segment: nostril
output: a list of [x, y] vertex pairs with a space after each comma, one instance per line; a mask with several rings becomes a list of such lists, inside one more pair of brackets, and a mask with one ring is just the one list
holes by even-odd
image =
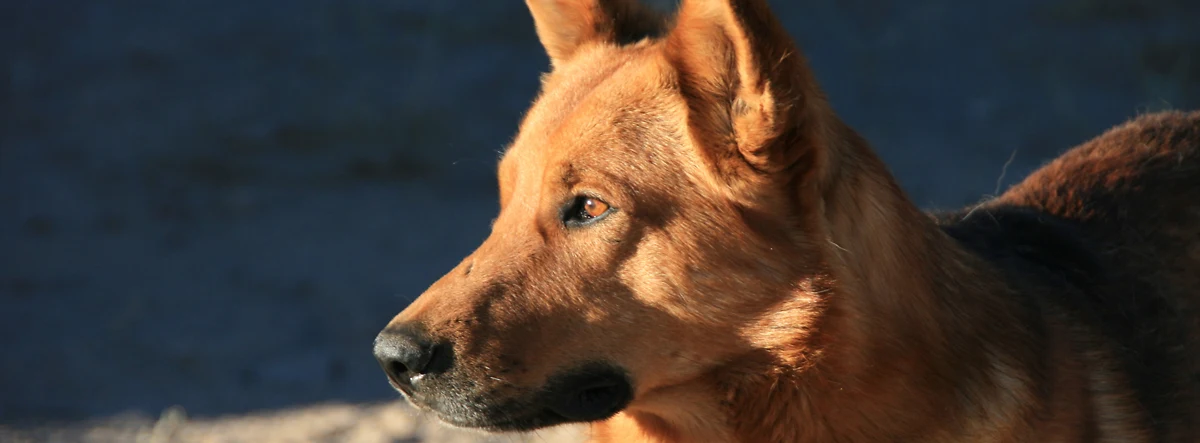
[[377, 337], [374, 348], [375, 355], [381, 367], [393, 384], [400, 386], [411, 385], [412, 370], [422, 364], [423, 345], [413, 336], [391, 333], [385, 333]]
[[395, 388], [405, 392], [410, 392], [412, 385], [412, 378], [406, 365], [398, 360], [383, 357], [379, 357], [378, 361], [386, 376], [390, 384]]
[[399, 361], [391, 361], [386, 363], [385, 364], [385, 372], [392, 378], [398, 381], [401, 380], [408, 380], [408, 367]]
[[379, 363], [393, 385], [402, 390], [412, 388], [414, 382], [426, 374], [444, 372], [449, 369], [453, 361], [452, 348], [448, 344], [435, 342], [410, 329], [393, 329], [382, 333], [375, 339], [374, 352]]

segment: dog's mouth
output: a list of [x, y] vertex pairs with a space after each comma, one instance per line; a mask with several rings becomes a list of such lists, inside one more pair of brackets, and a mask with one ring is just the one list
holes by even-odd
[[598, 365], [577, 371], [558, 378], [548, 385], [544, 401], [547, 410], [569, 422], [586, 422], [602, 420], [608, 418], [624, 409], [632, 399], [632, 384], [622, 372], [611, 367]]
[[442, 422], [455, 427], [475, 429], [493, 432], [524, 432], [563, 424], [599, 421], [609, 418], [624, 409], [633, 398], [633, 386], [623, 372], [609, 365], [593, 364], [552, 377], [541, 389], [530, 395], [515, 395], [509, 398], [502, 398], [498, 395], [467, 394], [460, 386], [469, 386], [473, 383], [456, 383], [448, 379], [438, 380], [422, 380], [415, 383], [399, 383], [394, 380], [388, 380], [411, 403], [419, 409], [434, 413]]

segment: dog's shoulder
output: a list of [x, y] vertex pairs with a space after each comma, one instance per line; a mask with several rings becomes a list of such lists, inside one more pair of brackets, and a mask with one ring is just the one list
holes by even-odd
[[1172, 300], [1155, 283], [1144, 276], [1125, 272], [1123, 264], [1105, 252], [1106, 243], [1080, 224], [1028, 207], [994, 204], [965, 211], [933, 214], [942, 231], [964, 248], [992, 265], [1004, 276], [1009, 287], [1022, 298], [1025, 305], [1042, 313], [1045, 322], [1060, 321], [1065, 317], [1045, 315], [1049, 312], [1063, 313], [1072, 324], [1060, 326], [1083, 333], [1070, 339], [1081, 352], [1110, 356], [1105, 365], [1118, 369], [1141, 406], [1163, 434], [1186, 419], [1182, 418], [1196, 392], [1186, 379], [1189, 375], [1188, 336], [1186, 325]]

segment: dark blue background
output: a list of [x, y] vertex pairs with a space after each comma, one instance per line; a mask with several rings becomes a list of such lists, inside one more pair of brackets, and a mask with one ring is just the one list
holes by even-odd
[[[324, 401], [395, 398], [369, 354], [372, 337], [395, 313], [482, 240], [496, 208], [493, 166], [548, 66], [522, 1], [271, 0], [7, 0], [0, 3], [0, 357], [0, 422], [79, 418], [184, 405], [192, 415], [222, 414]], [[1060, 0], [958, 1], [811, 0], [774, 2], [778, 14], [801, 44], [838, 111], [871, 141], [918, 203], [926, 207], [966, 205], [1012, 183], [1055, 154], [1143, 111], [1200, 107], [1200, 2], [1181, 0]]]

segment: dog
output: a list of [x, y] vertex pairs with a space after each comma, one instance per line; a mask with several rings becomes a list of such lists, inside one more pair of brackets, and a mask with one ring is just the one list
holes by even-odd
[[804, 59], [763, 0], [684, 0], [670, 20], [630, 0], [526, 0], [552, 67], [498, 168], [500, 210], [484, 243], [392, 320], [375, 340], [374, 351], [392, 386], [413, 404], [453, 426], [496, 432], [529, 431], [567, 423], [585, 423], [596, 442], [1200, 442], [1200, 112], [1145, 114], [1072, 149], [996, 198], [958, 212], [925, 214], [912, 203], [865, 140], [835, 115]]

